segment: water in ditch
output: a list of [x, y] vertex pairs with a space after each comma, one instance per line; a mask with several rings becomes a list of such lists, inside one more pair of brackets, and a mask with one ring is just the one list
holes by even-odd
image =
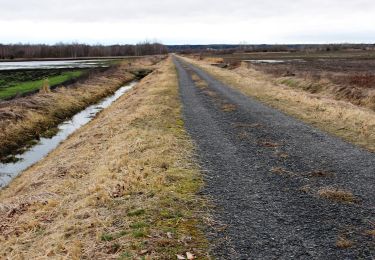
[[137, 84], [138, 83], [134, 81], [118, 89], [114, 94], [103, 99], [103, 100], [96, 104], [89, 106], [75, 115], [69, 120], [62, 123], [58, 126], [58, 133], [51, 138], [41, 138], [37, 144], [27, 151], [16, 156], [20, 160], [15, 163], [5, 163], [7, 164], [0, 163], [0, 188], [5, 186], [10, 183], [10, 181], [23, 171], [43, 158], [50, 152], [53, 150], [70, 135], [78, 129], [92, 120], [98, 112], [110, 106], [111, 104]]

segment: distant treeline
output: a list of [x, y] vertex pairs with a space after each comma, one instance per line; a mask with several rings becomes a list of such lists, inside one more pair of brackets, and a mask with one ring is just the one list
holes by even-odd
[[288, 52], [307, 51], [328, 51], [351, 50], [375, 50], [375, 44], [311, 44], [271, 45], [263, 44], [259, 45], [243, 44], [232, 45], [220, 44], [214, 44], [210, 45], [169, 45], [167, 49], [171, 52], [174, 52], [187, 54], [192, 53], [209, 52], [223, 54], [230, 54], [236, 52], [283, 52], [290, 51]]
[[242, 44], [234, 44], [230, 45], [226, 44], [196, 45], [164, 45], [160, 43], [143, 42], [138, 44], [132, 45], [128, 44], [124, 45], [91, 45], [75, 43], [69, 44], [65, 44], [61, 43], [53, 45], [39, 44], [7, 44], [9, 45], [0, 44], [0, 59], [23, 59], [52, 58], [68, 58], [122, 56], [139, 56], [146, 55], [165, 54], [169, 52], [186, 54], [208, 52], [220, 54], [229, 54], [237, 52], [283, 52], [287, 51], [291, 52], [304, 51], [328, 51], [351, 50], [375, 50], [375, 44], [308, 44], [276, 45], [270, 45], [264, 44], [260, 45]]
[[136, 56], [147, 55], [164, 54], [168, 52], [167, 48], [164, 44], [144, 42], [134, 45], [112, 45], [108, 46], [102, 45], [91, 45], [74, 43], [72, 44], [57, 44], [53, 45], [37, 44], [12, 44], [8, 45], [0, 44], [0, 59], [18, 59], [22, 58], [26, 59], [47, 58], [68, 58], [91, 57], [125, 56]]

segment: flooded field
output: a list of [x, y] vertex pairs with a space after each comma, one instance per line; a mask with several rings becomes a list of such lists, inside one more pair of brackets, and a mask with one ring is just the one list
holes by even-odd
[[79, 68], [91, 68], [104, 67], [108, 67], [111, 60], [54, 60], [50, 61], [24, 61], [4, 62], [0, 62], [0, 71], [5, 70], [14, 70], [35, 69], [56, 69]]
[[96, 69], [104, 70], [113, 65], [113, 60], [99, 60], [62, 60], [40, 61], [24, 61], [4, 62], [0, 62], [0, 101], [37, 92], [42, 87], [44, 83], [53, 88], [62, 85], [66, 85], [72, 83], [89, 72]]

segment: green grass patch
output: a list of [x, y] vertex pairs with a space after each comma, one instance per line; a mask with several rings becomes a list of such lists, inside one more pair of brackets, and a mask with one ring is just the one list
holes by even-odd
[[132, 233], [132, 236], [135, 238], [143, 238], [147, 236], [147, 232], [145, 230], [141, 230], [142, 229], [138, 230], [134, 230]]
[[115, 238], [110, 234], [102, 234], [101, 236], [101, 240], [104, 241], [111, 241]]
[[[11, 98], [19, 94], [23, 94], [37, 90], [41, 88], [45, 79], [40, 79], [21, 82], [13, 82], [15, 81], [10, 82], [5, 86], [0, 87], [0, 99], [4, 99]], [[61, 74], [47, 77], [48, 81], [50, 86], [52, 86], [66, 82], [66, 81], [80, 77], [84, 72], [83, 70], [77, 70], [75, 71], [71, 71], [61, 72]], [[4, 85], [4, 79], [3, 82]]]
[[122, 253], [119, 258], [120, 260], [125, 259], [132, 259], [132, 254], [130, 252], [126, 251]]
[[144, 228], [149, 226], [147, 223], [143, 222], [138, 222], [133, 224], [132, 224], [129, 226], [133, 229], [137, 229]]
[[134, 216], [139, 216], [144, 214], [145, 212], [145, 210], [143, 209], [139, 209], [132, 211], [128, 212], [128, 213], [127, 215], [131, 217]]

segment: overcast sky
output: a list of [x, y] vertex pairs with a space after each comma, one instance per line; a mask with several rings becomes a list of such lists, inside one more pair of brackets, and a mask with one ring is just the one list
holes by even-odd
[[350, 42], [366, 43], [375, 42], [375, 0], [224, 0], [188, 0], [184, 1], [176, 0], [0, 0], [0, 43], [26, 42], [35, 43], [48, 43], [76, 41], [80, 42], [110, 44], [115, 43], [134, 43], [147, 39], [157, 39], [166, 44], [177, 44], [238, 43], [242, 42], [253, 43], [317, 43]]

